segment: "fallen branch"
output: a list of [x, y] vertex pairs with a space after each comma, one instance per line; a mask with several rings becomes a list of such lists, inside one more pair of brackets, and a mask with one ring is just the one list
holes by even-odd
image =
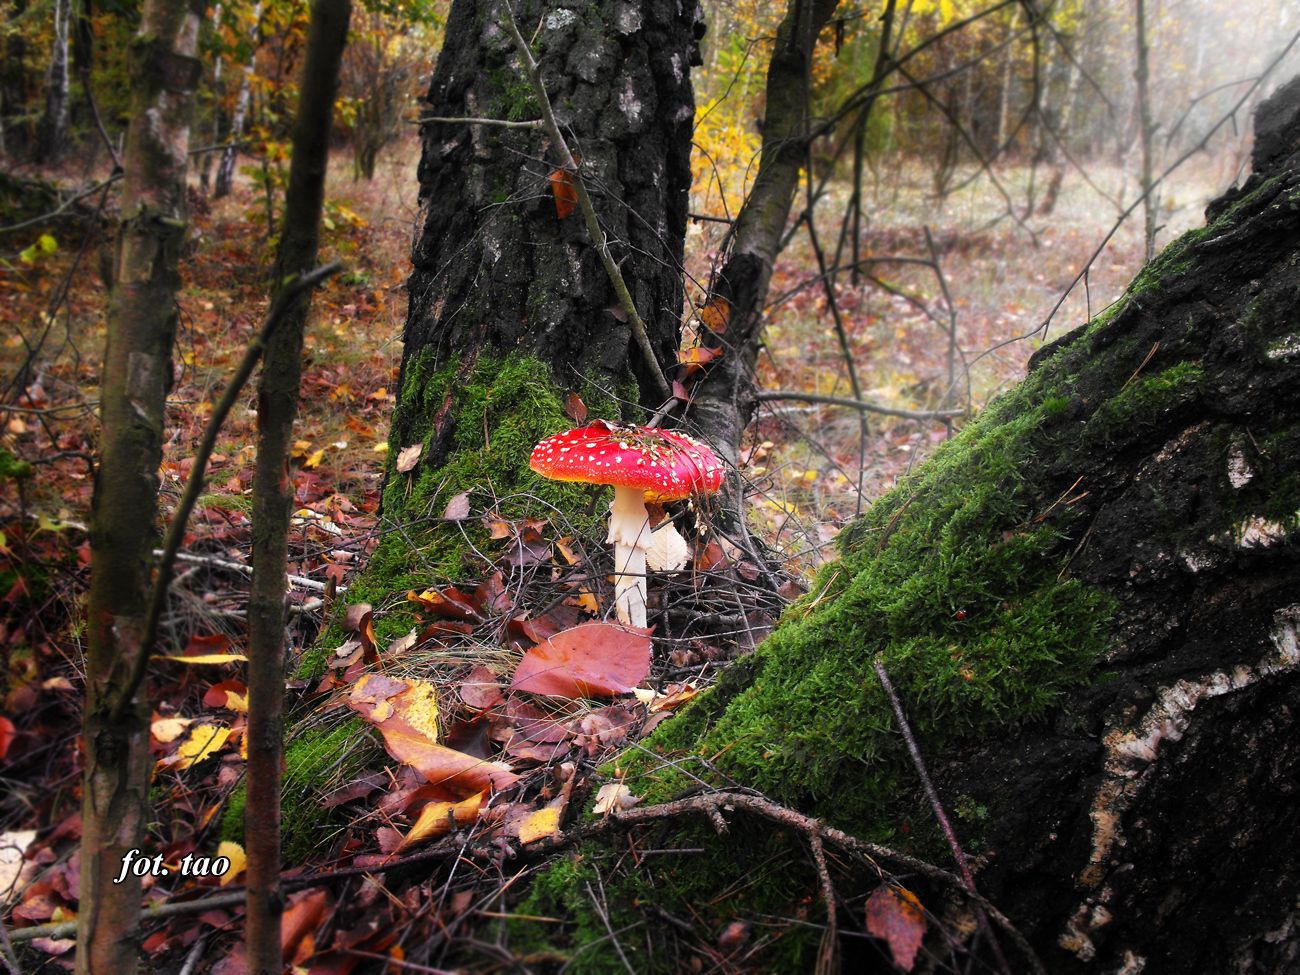
[[[245, 564], [209, 556], [178, 552], [175, 556], [176, 560], [204, 566], [238, 572], [245, 575], [251, 575], [252, 567]], [[289, 583], [299, 588], [322, 592], [328, 591], [328, 584], [298, 575], [288, 574], [286, 577]], [[162, 549], [154, 549], [153, 556], [161, 558], [164, 554]], [[335, 592], [342, 593], [348, 591], [346, 586], [336, 586]]]
[[965, 415], [965, 410], [920, 411], [889, 407], [863, 400], [786, 390], [761, 391], [756, 394], [757, 401], [796, 400], [844, 407], [891, 416], [910, 419], [925, 420], [935, 419], [942, 420]]

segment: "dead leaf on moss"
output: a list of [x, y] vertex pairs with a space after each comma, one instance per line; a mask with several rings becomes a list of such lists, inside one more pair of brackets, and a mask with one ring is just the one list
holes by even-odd
[[405, 473], [415, 468], [419, 461], [423, 450], [423, 443], [418, 443], [404, 448], [398, 453], [396, 461], [396, 470], [401, 473]]

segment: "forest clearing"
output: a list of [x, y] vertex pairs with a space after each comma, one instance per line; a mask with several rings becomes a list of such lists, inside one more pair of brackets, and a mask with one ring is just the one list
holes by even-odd
[[1287, 3], [900, 0], [763, 3], [247, 0], [201, 5], [12, 0], [1, 4], [0, 173], [0, 968], [25, 973], [458, 972], [1285, 972], [1300, 964], [1298, 844], [1300, 319], [1300, 24]]

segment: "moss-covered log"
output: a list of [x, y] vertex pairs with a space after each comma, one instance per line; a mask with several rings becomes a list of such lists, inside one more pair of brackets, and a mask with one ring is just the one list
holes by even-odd
[[[1295, 913], [1300, 887], [1300, 648], [1300, 318], [1300, 157], [1294, 140], [1300, 92], [1294, 84], [1262, 112], [1256, 173], [1210, 210], [1210, 223], [1167, 247], [1108, 312], [1035, 354], [1028, 377], [841, 535], [841, 552], [765, 644], [625, 761], [626, 782], [646, 802], [708, 787], [752, 787], [848, 831], [945, 861], [949, 860], [872, 664], [881, 659], [898, 688], [939, 791], [975, 864], [980, 890], [1012, 917], [1053, 972], [1277, 972], [1300, 959]], [[520, 915], [569, 918], [568, 929], [516, 920], [507, 927], [514, 950], [567, 949], [579, 971], [639, 970], [684, 970], [695, 956], [707, 963], [727, 922], [751, 922], [745, 969], [812, 971], [819, 935], [825, 916], [809, 854], [800, 841], [738, 817], [728, 836], [671, 823], [631, 847], [661, 851], [638, 861], [627, 849], [589, 845], [536, 881]], [[862, 898], [876, 878], [847, 860], [836, 873], [845, 951], [883, 958], [861, 935]], [[921, 884], [922, 899], [958, 932], [953, 903]], [[1266, 122], [1278, 118], [1289, 128], [1280, 141]], [[931, 948], [947, 952], [933, 925]]]

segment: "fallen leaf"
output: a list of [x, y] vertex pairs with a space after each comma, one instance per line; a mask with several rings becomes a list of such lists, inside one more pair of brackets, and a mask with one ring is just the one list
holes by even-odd
[[305, 892], [290, 899], [281, 919], [281, 938], [282, 952], [286, 961], [295, 963], [307, 957], [314, 949], [314, 933], [323, 921], [329, 904], [328, 893], [318, 889]]
[[433, 785], [444, 785], [465, 795], [488, 790], [506, 788], [518, 778], [502, 763], [485, 761], [438, 744], [436, 693], [432, 685], [423, 682], [398, 680], [380, 675], [366, 675], [354, 687], [347, 703], [380, 730], [388, 752], [395, 759], [411, 766]]
[[407, 601], [416, 602], [426, 611], [445, 618], [467, 622], [478, 622], [483, 618], [472, 596], [465, 593], [453, 586], [449, 586], [442, 590], [429, 589], [422, 593], [407, 591]]
[[180, 745], [175, 756], [160, 763], [176, 770], [186, 769], [210, 757], [224, 747], [231, 733], [230, 729], [208, 724], [200, 724], [192, 728], [186, 740]]
[[459, 802], [432, 802], [425, 805], [411, 829], [402, 839], [396, 849], [403, 850], [429, 839], [440, 837], [450, 832], [452, 820], [457, 825], [470, 825], [478, 818], [480, 808], [485, 797], [485, 792], [479, 792]]
[[689, 553], [687, 542], [670, 522], [651, 532], [649, 545], [646, 552], [646, 566], [653, 571], [676, 572], [685, 566]]
[[495, 673], [485, 666], [480, 665], [473, 668], [462, 682], [458, 690], [459, 696], [466, 705], [480, 711], [487, 710], [502, 700], [502, 690]]
[[180, 736], [189, 725], [193, 724], [193, 719], [181, 717], [173, 717], [156, 720], [151, 725], [151, 733], [159, 742], [170, 743]]
[[470, 516], [469, 491], [464, 491], [452, 497], [444, 509], [443, 518], [450, 521], [461, 521], [466, 519]]
[[627, 809], [639, 802], [628, 787], [621, 783], [607, 783], [598, 790], [593, 813], [597, 815], [605, 815], [612, 811]]
[[561, 220], [568, 218], [576, 209], [578, 201], [578, 194], [571, 174], [563, 168], [557, 168], [551, 172], [549, 179], [556, 209], [557, 217]]
[[726, 298], [716, 295], [709, 298], [699, 310], [699, 319], [706, 327], [715, 333], [721, 334], [726, 332], [731, 312], [731, 304]]
[[925, 933], [925, 923], [922, 906], [914, 894], [904, 888], [883, 884], [874, 890], [866, 902], [866, 925], [868, 933], [887, 942], [895, 964], [905, 972], [911, 972]]
[[319, 466], [323, 461], [325, 454], [325, 448], [320, 448], [313, 452], [303, 460], [302, 467], [307, 470], [312, 470]]
[[555, 834], [559, 832], [561, 815], [563, 811], [562, 806], [553, 806], [549, 805], [529, 813], [518, 825], [518, 835], [521, 845], [527, 845]]
[[511, 687], [515, 690], [568, 698], [613, 696], [628, 693], [646, 677], [650, 667], [651, 644], [648, 630], [628, 627], [606, 622], [589, 622], [560, 632], [525, 653], [517, 668]]
[[404, 448], [398, 453], [396, 461], [396, 470], [400, 473], [405, 473], [415, 468], [418, 463], [423, 450], [423, 443], [418, 443]]
[[247, 661], [247, 656], [243, 654], [231, 653], [229, 654], [211, 654], [187, 656], [163, 656], [161, 659], [183, 663], [200, 665], [223, 664]]
[[203, 698], [203, 703], [210, 707], [223, 708], [241, 713], [247, 713], [248, 707], [248, 688], [242, 681], [235, 679], [230, 679], [214, 685], [206, 692]]
[[688, 378], [704, 370], [706, 366], [721, 356], [723, 350], [696, 345], [684, 351], [679, 354], [679, 363], [685, 367], [684, 376]]
[[247, 862], [244, 848], [239, 844], [232, 841], [223, 841], [218, 845], [216, 856], [228, 858], [230, 865], [228, 869], [220, 878], [220, 886], [226, 886], [232, 882], [245, 871]]
[[565, 398], [564, 411], [567, 416], [580, 426], [584, 424], [587, 416], [587, 409], [582, 399], [576, 392], [570, 391]]
[[16, 736], [16, 728], [12, 721], [6, 716], [0, 715], [0, 760], [4, 759]]

